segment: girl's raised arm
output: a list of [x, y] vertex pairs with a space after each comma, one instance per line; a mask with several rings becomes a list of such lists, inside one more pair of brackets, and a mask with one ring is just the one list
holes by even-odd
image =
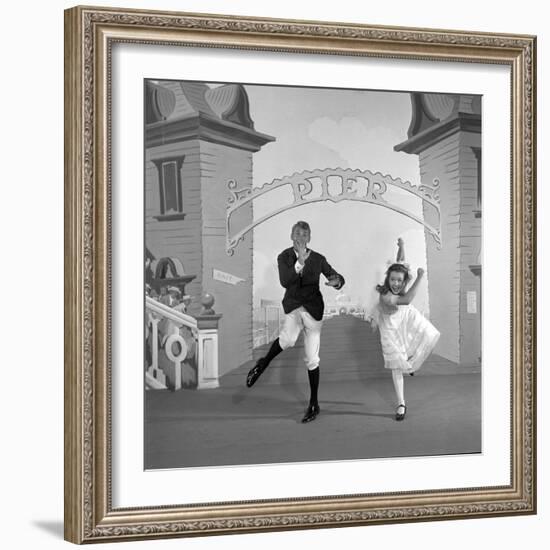
[[403, 296], [399, 296], [397, 301], [397, 305], [407, 305], [411, 303], [415, 296], [417, 292], [418, 286], [424, 275], [424, 268], [418, 268], [417, 273], [417, 277], [407, 292]]

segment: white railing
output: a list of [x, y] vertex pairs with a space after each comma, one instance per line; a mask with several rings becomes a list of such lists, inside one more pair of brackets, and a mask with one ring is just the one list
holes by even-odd
[[[283, 314], [281, 302], [277, 301], [261, 299], [260, 306], [254, 313], [254, 321], [255, 327], [253, 330], [253, 347], [255, 348], [272, 342], [279, 334], [283, 321]], [[262, 325], [257, 326], [261, 321]]]
[[265, 326], [261, 326], [253, 330], [253, 347], [256, 348], [266, 344], [270, 343], [277, 338], [280, 332], [280, 327], [276, 326], [271, 328]]
[[146, 343], [146, 382], [149, 389], [171, 388], [178, 391], [183, 386], [201, 389], [218, 387], [218, 328], [201, 328], [197, 319], [180, 311], [175, 310], [149, 297], [146, 297], [146, 325], [145, 329]]

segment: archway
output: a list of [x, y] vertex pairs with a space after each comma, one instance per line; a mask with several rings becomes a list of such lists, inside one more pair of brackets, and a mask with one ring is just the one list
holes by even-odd
[[[228, 184], [230, 195], [227, 203], [226, 230], [227, 239], [226, 248], [228, 254], [232, 255], [237, 246], [251, 230], [280, 213], [304, 205], [325, 202], [338, 203], [348, 201], [377, 205], [397, 212], [424, 226], [426, 232], [432, 236], [438, 248], [441, 248], [441, 240], [439, 192], [439, 180], [435, 177], [432, 182], [414, 186], [409, 182], [387, 175], [354, 169], [316, 169], [278, 178], [259, 187], [253, 188], [246, 187], [238, 188], [238, 182], [231, 180]], [[286, 187], [290, 190], [288, 201], [283, 205], [237, 229], [233, 228], [232, 220], [239, 211], [260, 197]], [[400, 206], [394, 195], [396, 191], [404, 191], [422, 201], [424, 213], [422, 217]]]

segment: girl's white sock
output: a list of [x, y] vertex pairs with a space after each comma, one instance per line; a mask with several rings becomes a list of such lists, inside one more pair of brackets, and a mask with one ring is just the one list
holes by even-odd
[[[404, 388], [403, 373], [396, 369], [392, 369], [392, 377], [397, 399], [397, 405], [405, 405], [404, 394]], [[403, 410], [398, 412], [404, 412]]]

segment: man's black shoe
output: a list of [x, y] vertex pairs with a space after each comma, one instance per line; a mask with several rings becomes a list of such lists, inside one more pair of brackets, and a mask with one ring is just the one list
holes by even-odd
[[255, 366], [250, 370], [247, 376], [246, 383], [246, 387], [251, 387], [257, 380], [265, 369], [266, 369], [267, 365], [265, 358], [260, 358], [257, 362]]
[[320, 408], [318, 404], [312, 405], [310, 404], [307, 409], [303, 418], [301, 422], [303, 423], [307, 423], [312, 421], [317, 417], [320, 412]]

